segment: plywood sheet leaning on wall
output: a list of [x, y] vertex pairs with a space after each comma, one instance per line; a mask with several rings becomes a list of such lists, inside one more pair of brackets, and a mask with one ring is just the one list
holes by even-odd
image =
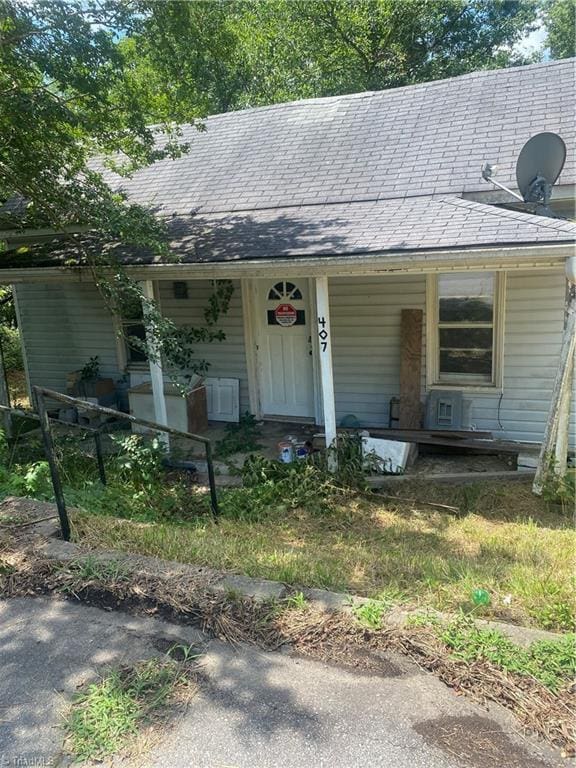
[[418, 429], [421, 425], [422, 406], [420, 398], [421, 382], [423, 313], [421, 309], [401, 309], [401, 338], [399, 427], [403, 429]]

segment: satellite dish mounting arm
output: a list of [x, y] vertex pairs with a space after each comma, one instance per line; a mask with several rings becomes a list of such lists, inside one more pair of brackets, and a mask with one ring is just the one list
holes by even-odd
[[508, 193], [514, 197], [524, 203], [524, 198], [520, 195], [513, 191], [496, 180], [493, 176], [493, 166], [489, 163], [485, 163], [482, 168], [482, 178], [487, 182], [491, 183], [495, 186]]

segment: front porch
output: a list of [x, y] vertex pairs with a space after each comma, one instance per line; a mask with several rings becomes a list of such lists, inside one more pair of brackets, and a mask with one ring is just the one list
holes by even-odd
[[[366, 477], [372, 488], [402, 479], [415, 480], [426, 478], [440, 481], [472, 482], [499, 478], [513, 480], [534, 472], [524, 464], [537, 459], [537, 447], [518, 444], [517, 448], [510, 444], [490, 439], [478, 440], [475, 447], [458, 447], [462, 434], [450, 440], [449, 433], [443, 433], [446, 439], [439, 438], [434, 442], [421, 443], [413, 453], [404, 471], [397, 474], [382, 474], [373, 471]], [[212, 422], [199, 434], [210, 439], [214, 448], [214, 462], [219, 487], [241, 484], [240, 470], [249, 455], [255, 454], [270, 460], [281, 459], [282, 446], [290, 442], [294, 446], [293, 461], [298, 461], [296, 446], [309, 446], [311, 455], [321, 454], [325, 447], [325, 438], [323, 430], [317, 426], [300, 422], [263, 420], [254, 424], [255, 428], [250, 434], [252, 447], [247, 450], [233, 450], [234, 445], [227, 438], [231, 430], [236, 430], [238, 425]], [[204, 480], [206, 468], [202, 451], [189, 444], [174, 443], [176, 454], [181, 452], [197, 467], [199, 482]], [[359, 434], [362, 430], [338, 430], [339, 434]], [[379, 435], [386, 434], [386, 430], [376, 430]], [[391, 432], [392, 437], [398, 437], [398, 432]], [[423, 439], [429, 438], [423, 430]]]
[[[338, 427], [352, 424], [367, 429], [442, 429], [490, 433], [496, 439], [538, 445], [542, 439], [561, 339], [564, 280], [561, 270], [495, 270], [442, 273], [322, 277], [251, 279], [234, 280], [234, 296], [229, 315], [221, 318], [226, 340], [217, 344], [200, 346], [197, 353], [209, 361], [209, 419], [234, 421], [247, 411], [261, 421], [306, 421], [324, 429], [332, 441]], [[161, 280], [152, 288], [164, 314], [180, 323], [193, 322], [208, 288], [208, 281], [187, 281], [193, 312], [173, 296], [173, 283]], [[231, 382], [236, 384], [235, 403], [221, 406], [229, 398]], [[228, 387], [225, 396], [215, 390], [220, 383]], [[169, 375], [156, 371], [157, 385]], [[130, 371], [140, 382], [145, 371]], [[473, 316], [481, 306], [482, 317]]]
[[[561, 266], [516, 264], [503, 271], [492, 264], [460, 264], [457, 272], [440, 265], [396, 270], [348, 268], [348, 274], [314, 274], [292, 261], [282, 273], [266, 268], [235, 278], [235, 264], [227, 268], [234, 289], [229, 309], [218, 321], [225, 340], [196, 346], [195, 353], [208, 363], [208, 417], [215, 440], [222, 440], [226, 422], [235, 422], [247, 412], [264, 425], [264, 455], [277, 457], [277, 443], [289, 433], [301, 438], [323, 431], [330, 444], [341, 426], [353, 426], [370, 431], [392, 428], [463, 431], [473, 438], [485, 433], [498, 440], [524, 444], [535, 450], [542, 441], [562, 336], [565, 277]], [[130, 390], [144, 384], [150, 389], [150, 419], [166, 424], [171, 417], [166, 393], [174, 374], [158, 362], [131, 360], [121, 336], [123, 322], [112, 319], [94, 286], [71, 275], [57, 282], [19, 283], [16, 290], [29, 382], [65, 392], [70, 372], [82, 368], [91, 357], [98, 356], [102, 375], [117, 382], [124, 372]], [[171, 268], [183, 280], [159, 279], [144, 281], [145, 294], [154, 298], [163, 314], [177, 325], [199, 326], [212, 287], [204, 269], [180, 265]]]

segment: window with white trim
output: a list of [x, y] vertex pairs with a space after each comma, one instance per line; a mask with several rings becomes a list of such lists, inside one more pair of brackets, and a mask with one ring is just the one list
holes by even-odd
[[430, 277], [428, 314], [429, 322], [428, 342], [429, 346], [429, 384], [443, 386], [474, 386], [487, 387], [500, 385], [501, 361], [502, 303], [504, 275], [494, 272], [471, 272], [467, 273], [447, 273]]

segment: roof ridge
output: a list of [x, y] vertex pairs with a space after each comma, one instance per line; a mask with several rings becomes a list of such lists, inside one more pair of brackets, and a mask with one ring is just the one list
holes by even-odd
[[[366, 98], [404, 91], [408, 89], [414, 90], [441, 86], [459, 80], [478, 78], [497, 75], [506, 72], [515, 74], [529, 70], [565, 65], [571, 62], [576, 64], [576, 57], [552, 60], [525, 65], [476, 70], [459, 75], [386, 88], [378, 90], [363, 91], [329, 96], [320, 96], [256, 106], [225, 112], [215, 113], [202, 118], [205, 123], [216, 118], [223, 118], [244, 113], [250, 113], [291, 107], [296, 108], [301, 105], [325, 104], [329, 102], [336, 102]], [[183, 123], [182, 126], [193, 125], [192, 123]]]
[[[567, 224], [570, 231], [576, 232], [576, 223], [562, 219], [558, 219], [520, 211], [514, 211], [499, 207], [493, 204], [482, 203], [477, 201], [469, 200], [455, 196], [448, 196], [436, 199], [461, 208], [473, 208], [498, 217], [503, 217], [522, 221], [524, 223], [529, 223], [535, 226], [542, 226], [556, 230], [563, 229]], [[527, 217], [530, 221], [526, 222]]]

